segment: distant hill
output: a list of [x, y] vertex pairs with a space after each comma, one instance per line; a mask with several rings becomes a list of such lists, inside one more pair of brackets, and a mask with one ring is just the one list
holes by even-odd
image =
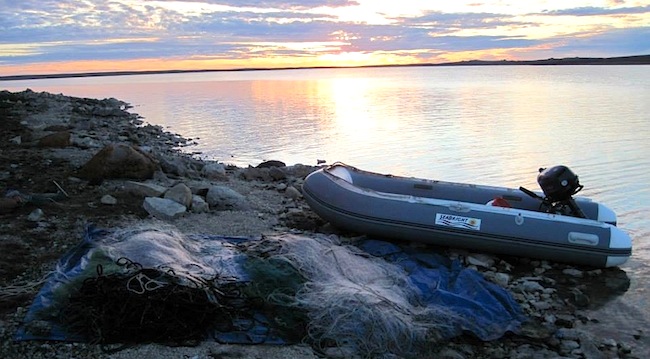
[[[434, 64], [434, 63], [398, 65], [387, 65], [361, 66], [362, 67], [404, 67], [427, 66], [477, 66], [530, 65], [545, 65], [549, 66], [554, 65], [650, 65], [650, 55], [640, 55], [638, 56], [633, 56], [602, 58], [587, 58], [579, 57], [569, 58], [520, 61], [505, 60], [497, 61], [475, 60]], [[58, 78], [83, 77], [115, 76], [157, 74], [208, 72], [241, 71], [280, 70], [320, 68], [347, 68], [345, 67], [298, 67], [276, 68], [247, 68], [224, 70], [211, 69], [187, 70], [134, 71], [108, 72], [73, 73], [32, 75], [22, 75], [0, 76], [0, 81]]]
[[588, 58], [578, 57], [557, 59], [553, 58], [541, 60], [517, 61], [506, 60], [496, 61], [491, 61], [477, 60], [454, 62], [439, 64], [431, 64], [431, 66], [480, 66], [503, 65], [641, 65], [650, 64], [650, 55], [642, 55], [638, 56], [615, 57], [607, 58]]

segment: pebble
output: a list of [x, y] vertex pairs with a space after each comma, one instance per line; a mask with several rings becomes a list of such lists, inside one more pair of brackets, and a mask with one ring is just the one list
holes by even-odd
[[107, 194], [107, 195], [102, 196], [100, 200], [101, 203], [107, 205], [115, 205], [117, 204], [117, 200], [116, 198], [112, 196]]
[[28, 215], [27, 220], [31, 221], [32, 222], [37, 222], [43, 218], [44, 214], [44, 213], [40, 208], [36, 208]]
[[499, 272], [495, 274], [494, 279], [495, 283], [496, 283], [503, 287], [507, 287], [510, 281], [510, 277], [508, 274]]
[[583, 277], [583, 271], [581, 271], [577, 269], [571, 268], [567, 268], [562, 271], [563, 274], [574, 277], [579, 278]]
[[543, 286], [537, 282], [533, 281], [526, 281], [522, 283], [520, 287], [523, 291], [528, 292], [540, 292], [544, 290]]
[[603, 339], [602, 344], [607, 347], [616, 347], [616, 340], [615, 340], [611, 338], [606, 338], [608, 339]]

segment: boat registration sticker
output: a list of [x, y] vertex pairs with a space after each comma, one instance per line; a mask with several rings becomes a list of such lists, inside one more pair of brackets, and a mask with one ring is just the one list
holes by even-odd
[[481, 224], [481, 219], [453, 215], [447, 214], [437, 213], [436, 215], [435, 224], [445, 226], [465, 229], [476, 230], [480, 230]]

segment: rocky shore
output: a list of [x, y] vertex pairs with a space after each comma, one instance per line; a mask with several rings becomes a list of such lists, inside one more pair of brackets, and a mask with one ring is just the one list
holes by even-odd
[[[206, 233], [240, 236], [280, 233], [325, 233], [339, 237], [342, 242], [356, 234], [338, 232], [313, 213], [302, 198], [301, 185], [304, 177], [319, 167], [296, 164], [288, 166], [279, 161], [268, 161], [256, 167], [242, 168], [215, 161], [200, 160], [181, 151], [191, 141], [148, 124], [129, 111], [129, 105], [116, 99], [97, 100], [26, 91], [18, 93], [0, 92], [0, 254], [0, 339], [0, 357], [7, 358], [259, 358], [265, 357], [313, 358], [322, 356], [307, 345], [275, 346], [237, 346], [205, 342], [195, 347], [170, 347], [157, 344], [144, 344], [108, 354], [99, 345], [59, 342], [13, 341], [14, 335], [44, 278], [63, 254], [80, 241], [87, 224], [109, 228], [138, 223], [164, 221], [184, 233]], [[629, 278], [621, 269], [596, 269], [522, 258], [506, 257], [449, 249], [443, 253], [481, 272], [488, 279], [509, 290], [530, 319], [518, 334], [510, 334], [496, 341], [482, 342], [466, 335], [448, 342], [436, 343], [422, 352], [420, 357], [455, 358], [641, 358], [645, 355], [637, 351], [638, 342], [648, 340], [642, 327], [624, 343], [592, 335], [599, 322], [589, 317], [587, 311], [628, 290]]]

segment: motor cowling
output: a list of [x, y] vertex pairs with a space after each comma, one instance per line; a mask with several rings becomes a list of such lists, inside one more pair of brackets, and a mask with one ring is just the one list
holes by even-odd
[[578, 176], [567, 167], [562, 165], [549, 168], [540, 168], [537, 178], [538, 183], [547, 198], [551, 202], [557, 202], [570, 200], [572, 195], [574, 195], [584, 187], [579, 183]]

